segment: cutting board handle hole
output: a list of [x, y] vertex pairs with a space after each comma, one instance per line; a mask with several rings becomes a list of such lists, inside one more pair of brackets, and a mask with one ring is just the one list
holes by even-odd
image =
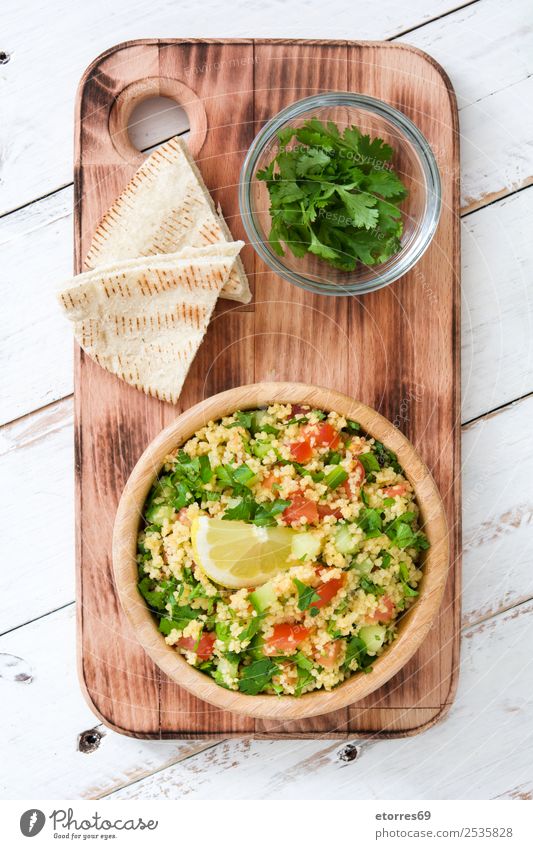
[[193, 90], [179, 80], [153, 77], [137, 81], [126, 87], [117, 97], [110, 112], [109, 123], [109, 132], [113, 145], [121, 157], [129, 163], [138, 164], [144, 159], [144, 153], [166, 140], [175, 135], [184, 135], [193, 156], [197, 156], [203, 146], [207, 132], [207, 117], [203, 103]]
[[148, 152], [156, 146], [174, 136], [188, 134], [190, 129], [187, 113], [176, 101], [167, 97], [149, 97], [138, 103], [134, 108], [128, 121], [128, 135], [133, 146], [139, 151]]

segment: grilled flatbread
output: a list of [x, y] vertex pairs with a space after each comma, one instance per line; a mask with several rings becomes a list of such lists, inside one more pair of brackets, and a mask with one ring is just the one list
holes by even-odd
[[176, 253], [114, 263], [80, 275], [58, 295], [59, 302], [74, 325], [74, 333], [83, 350], [100, 365], [126, 382], [150, 395], [171, 403], [177, 402], [187, 373], [205, 333], [216, 302], [230, 274], [243, 242], [226, 242], [201, 248], [192, 248]]
[[[218, 214], [200, 173], [185, 143], [180, 138], [175, 137], [154, 151], [145, 161], [102, 220], [95, 233], [85, 261], [86, 268], [94, 268], [130, 258], [175, 252], [185, 248], [232, 241], [232, 236], [222, 216]], [[245, 303], [252, 300], [245, 271], [240, 259], [236, 258], [234, 266], [223, 289], [222, 296]]]

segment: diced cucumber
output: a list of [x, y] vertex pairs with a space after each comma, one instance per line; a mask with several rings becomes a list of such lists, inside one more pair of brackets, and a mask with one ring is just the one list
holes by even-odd
[[348, 524], [344, 524], [339, 526], [336, 531], [334, 540], [336, 549], [342, 554], [352, 554], [358, 549], [358, 543], [352, 535]]
[[169, 520], [172, 518], [174, 511], [173, 505], [163, 504], [154, 504], [146, 511], [146, 518], [148, 522], [159, 525], [162, 525], [165, 519]]
[[268, 416], [267, 410], [257, 410], [252, 413], [252, 427], [254, 431], [261, 430], [261, 426], [265, 423], [265, 421]]
[[355, 570], [362, 575], [369, 575], [373, 568], [374, 564], [368, 559], [361, 562], [356, 562], [354, 565]]
[[256, 589], [249, 597], [249, 601], [258, 613], [262, 613], [276, 602], [276, 595], [271, 583], [269, 582]]
[[257, 458], [262, 459], [266, 457], [272, 448], [271, 442], [267, 441], [256, 441], [251, 447], [252, 452]]
[[367, 653], [375, 653], [382, 647], [385, 640], [386, 630], [385, 626], [381, 625], [369, 625], [361, 628], [359, 632], [359, 637], [364, 642]]
[[345, 482], [348, 478], [348, 474], [344, 468], [339, 465], [329, 471], [325, 477], [324, 481], [328, 488], [333, 489], [337, 488], [341, 483]]
[[321, 541], [314, 535], [310, 532], [302, 532], [294, 535], [291, 546], [291, 553], [293, 558], [297, 560], [312, 560], [316, 558], [320, 551], [321, 547]]

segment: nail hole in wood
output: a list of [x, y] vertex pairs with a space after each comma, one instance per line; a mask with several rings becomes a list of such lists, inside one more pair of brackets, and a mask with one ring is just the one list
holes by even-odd
[[4, 51], [0, 51], [0, 64], [7, 64], [10, 60], [10, 54]]
[[341, 749], [339, 753], [339, 759], [346, 763], [355, 761], [358, 756], [359, 751], [355, 743], [350, 743]]
[[90, 729], [81, 733], [78, 738], [78, 750], [83, 753], [91, 753], [97, 750], [100, 744], [103, 734], [96, 729]]

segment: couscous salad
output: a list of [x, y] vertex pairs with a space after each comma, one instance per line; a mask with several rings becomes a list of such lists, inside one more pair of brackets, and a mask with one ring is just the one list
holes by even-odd
[[168, 458], [147, 499], [138, 540], [139, 591], [155, 615], [164, 638], [190, 663], [224, 687], [253, 695], [260, 693], [299, 695], [317, 689], [330, 690], [352, 674], [371, 671], [373, 662], [395, 638], [398, 618], [416, 599], [422, 575], [420, 554], [429, 544], [418, 523], [418, 509], [411, 486], [392, 451], [363, 432], [359, 424], [340, 415], [294, 404], [276, 404], [265, 409], [237, 412], [202, 428]]

